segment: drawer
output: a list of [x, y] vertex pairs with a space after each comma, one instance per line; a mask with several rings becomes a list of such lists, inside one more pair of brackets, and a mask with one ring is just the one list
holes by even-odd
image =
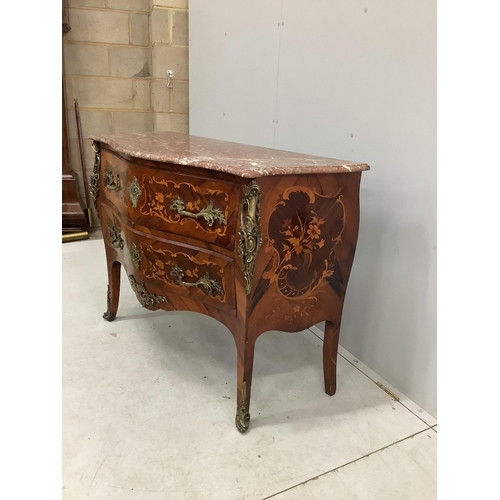
[[190, 246], [145, 234], [127, 225], [118, 214], [105, 205], [101, 205], [101, 221], [105, 243], [116, 250], [129, 276], [133, 273], [135, 280], [149, 288], [153, 287], [165, 293], [171, 293], [204, 303], [233, 314], [235, 313], [234, 268], [234, 261], [230, 258], [204, 249]]
[[157, 169], [130, 162], [104, 148], [101, 153], [101, 187], [103, 196], [132, 221], [144, 226], [194, 238], [227, 247], [234, 245], [234, 238], [239, 188], [238, 184], [211, 179], [207, 177], [186, 175], [168, 169], [168, 163]]

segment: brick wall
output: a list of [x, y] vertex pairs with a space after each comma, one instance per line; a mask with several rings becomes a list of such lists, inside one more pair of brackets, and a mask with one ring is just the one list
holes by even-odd
[[[78, 100], [80, 111], [86, 163], [88, 178], [92, 170], [94, 156], [88, 136], [100, 133], [137, 133], [158, 130], [167, 130], [188, 133], [188, 0], [69, 0], [69, 22], [71, 29], [63, 38], [63, 66], [70, 147], [70, 167], [78, 178], [80, 195], [84, 198], [81, 163], [74, 109], [74, 99]], [[170, 68], [174, 73], [171, 90], [167, 86], [167, 72]]]
[[[150, 19], [152, 52], [152, 104], [154, 112], [155, 130], [170, 130], [188, 133], [188, 0], [151, 0], [152, 6]], [[167, 86], [167, 71], [170, 69], [174, 71], [171, 90]]]

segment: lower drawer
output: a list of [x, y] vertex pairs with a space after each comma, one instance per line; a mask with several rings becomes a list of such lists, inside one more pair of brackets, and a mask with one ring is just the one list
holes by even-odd
[[105, 243], [115, 249], [129, 276], [133, 274], [137, 282], [152, 286], [156, 289], [165, 293], [171, 293], [202, 302], [230, 313], [235, 313], [234, 270], [234, 260], [220, 254], [215, 254], [205, 249], [189, 246], [168, 240], [168, 233], [164, 238], [154, 237], [136, 230], [129, 226], [112, 210], [103, 204], [101, 208], [101, 221]]

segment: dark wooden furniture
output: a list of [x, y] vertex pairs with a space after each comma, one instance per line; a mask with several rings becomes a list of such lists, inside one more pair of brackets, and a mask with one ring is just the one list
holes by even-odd
[[63, 88], [62, 135], [62, 234], [79, 233], [87, 233], [87, 220], [81, 203], [78, 196], [78, 191], [77, 180], [72, 174], [70, 169], [69, 154], [69, 148], [67, 132], [66, 115], [64, 107], [64, 88]]
[[69, 22], [69, 7], [68, 0], [62, 0], [62, 33], [63, 35], [71, 30], [71, 28]]
[[248, 429], [254, 346], [258, 336], [269, 330], [296, 332], [326, 320], [323, 356], [325, 391], [330, 395], [335, 394], [337, 352], [343, 304], [356, 246], [359, 222], [359, 188], [362, 171], [370, 169], [367, 164], [314, 157], [166, 132], [94, 137], [95, 163], [91, 181], [91, 189], [103, 231], [108, 270], [108, 306], [104, 318], [111, 322], [117, 314], [120, 285], [120, 267], [124, 266], [131, 285], [142, 305], [148, 309], [187, 310], [208, 315], [223, 323], [232, 332], [237, 348], [237, 399], [236, 426], [241, 433]]
[[[78, 195], [77, 181], [71, 172], [70, 163], [69, 146], [68, 129], [66, 119], [64, 81], [62, 87], [62, 228], [63, 238], [69, 234], [79, 235], [78, 239], [88, 237], [88, 226], [86, 217]], [[62, 0], [62, 35], [70, 31], [67, 0]]]

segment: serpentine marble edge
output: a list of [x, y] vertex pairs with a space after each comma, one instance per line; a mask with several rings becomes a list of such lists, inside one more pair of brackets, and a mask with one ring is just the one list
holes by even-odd
[[246, 178], [253, 178], [276, 175], [299, 174], [342, 173], [364, 171], [370, 168], [367, 164], [296, 153], [229, 142], [184, 134], [169, 132], [152, 132], [141, 134], [115, 135], [96, 135], [89, 138], [107, 145], [117, 152], [133, 157], [162, 162], [196, 167], [224, 172]]

